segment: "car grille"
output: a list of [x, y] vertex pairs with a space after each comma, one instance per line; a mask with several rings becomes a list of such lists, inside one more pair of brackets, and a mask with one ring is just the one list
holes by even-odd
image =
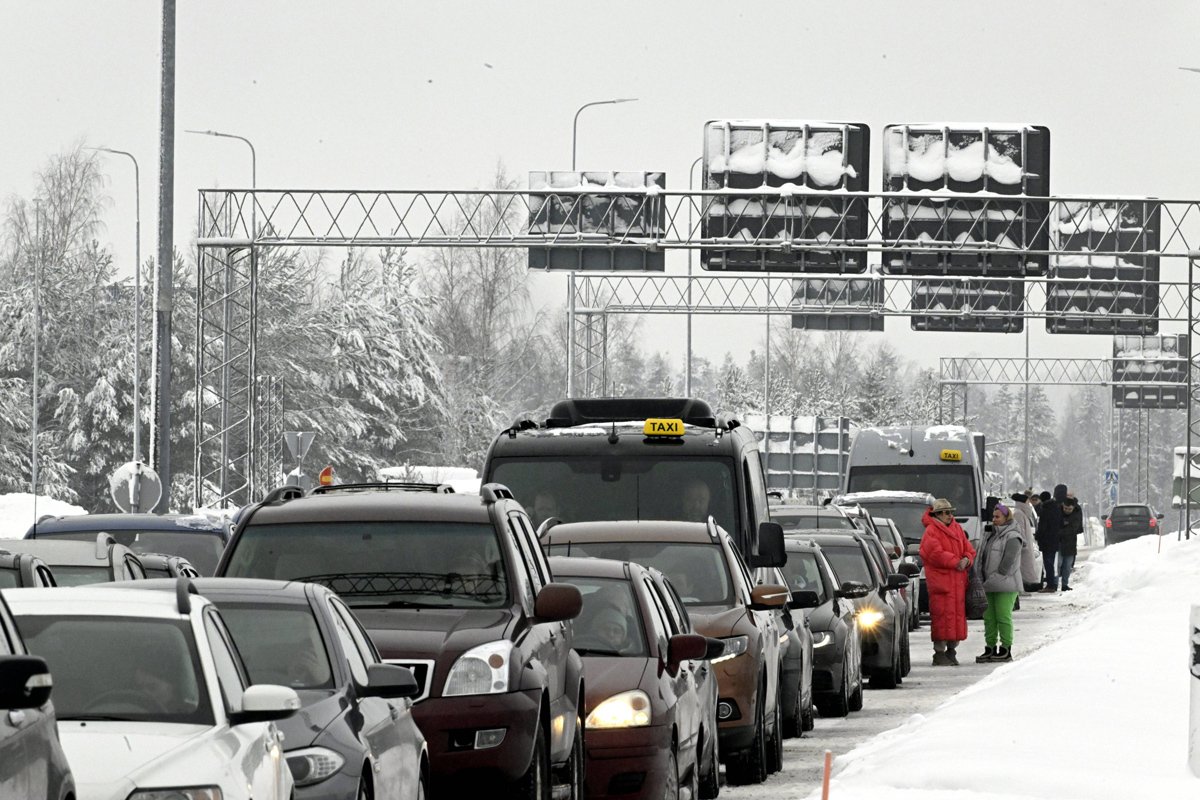
[[430, 693], [434, 661], [430, 660], [384, 659], [385, 663], [405, 667], [411, 670], [418, 684], [421, 688], [421, 693], [412, 700], [417, 703], [427, 698]]

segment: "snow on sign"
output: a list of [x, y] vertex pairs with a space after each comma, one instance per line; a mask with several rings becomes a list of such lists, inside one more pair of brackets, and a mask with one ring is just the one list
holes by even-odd
[[1108, 201], [1063, 201], [1055, 203], [1051, 220], [1054, 249], [1068, 252], [1053, 256], [1047, 286], [1047, 310], [1054, 312], [1047, 317], [1047, 331], [1052, 333], [1117, 334], [1153, 334], [1158, 332], [1160, 204], [1147, 199], [1121, 199]]
[[[529, 235], [543, 237], [544, 246], [529, 247], [529, 269], [578, 270], [665, 271], [665, 253], [655, 245], [665, 232], [665, 212], [660, 194], [666, 185], [665, 172], [534, 171], [529, 173]], [[627, 246], [621, 247], [596, 246], [605, 244]]]
[[[701, 219], [703, 239], [732, 240], [730, 248], [705, 248], [700, 253], [705, 270], [760, 270], [835, 273], [860, 273], [866, 270], [866, 250], [845, 245], [866, 238], [869, 222], [866, 198], [842, 196], [838, 193], [868, 191], [870, 131], [866, 124], [785, 120], [712, 120], [705, 124], [702, 188], [724, 194], [704, 197]], [[736, 242], [744, 240], [790, 242], [807, 245], [830, 244], [829, 250], [737, 249]], [[749, 192], [758, 189], [770, 192], [760, 195]]]
[[768, 490], [779, 490], [792, 499], [816, 502], [840, 489], [851, 440], [858, 427], [847, 417], [799, 417], [780, 415], [747, 414], [744, 421], [755, 433], [764, 458]]
[[1188, 338], [1186, 334], [1153, 336], [1127, 335], [1114, 336], [1112, 370], [1114, 408], [1128, 408], [1181, 409], [1187, 407], [1186, 381], [1189, 364]]
[[792, 313], [792, 327], [796, 329], [823, 330], [884, 331], [884, 286], [874, 270], [870, 277], [858, 278], [843, 277], [831, 278], [798, 278], [793, 280], [793, 294], [792, 305], [798, 313]]

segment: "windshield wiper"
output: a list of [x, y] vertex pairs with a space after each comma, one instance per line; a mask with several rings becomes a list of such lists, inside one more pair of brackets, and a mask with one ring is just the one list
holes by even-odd
[[139, 721], [129, 717], [113, 715], [91, 714], [80, 714], [67, 717], [61, 715], [57, 716], [60, 721]]
[[621, 657], [625, 655], [618, 651], [610, 649], [592, 648], [582, 648], [576, 647], [575, 650], [581, 656]]
[[401, 608], [412, 608], [447, 609], [457, 607], [451, 604], [424, 603], [408, 600], [397, 599], [389, 601], [376, 603], [355, 603], [351, 600], [350, 604], [351, 608], [360, 609]]

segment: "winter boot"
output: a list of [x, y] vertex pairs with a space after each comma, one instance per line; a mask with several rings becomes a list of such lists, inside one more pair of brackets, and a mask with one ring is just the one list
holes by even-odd
[[956, 656], [956, 643], [948, 643], [946, 654], [952, 666], [960, 666]]
[[943, 666], [953, 666], [954, 663], [946, 652], [935, 652], [933, 656], [932, 666], [936, 667]]
[[996, 647], [989, 645], [985, 647], [984, 652], [975, 659], [976, 663], [982, 663], [991, 661], [996, 653]]
[[1011, 648], [1001, 645], [996, 648], [995, 653], [989, 661], [993, 663], [1002, 662], [1011, 662], [1012, 660]]

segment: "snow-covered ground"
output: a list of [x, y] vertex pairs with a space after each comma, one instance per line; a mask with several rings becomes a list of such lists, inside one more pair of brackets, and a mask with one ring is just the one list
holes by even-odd
[[0, 494], [0, 538], [23, 538], [26, 532], [36, 519], [46, 515], [66, 516], [87, 513], [84, 508], [43, 496], [37, 496], [35, 509], [35, 496], [29, 493], [14, 493], [12, 494]]
[[[1075, 591], [1053, 597], [1078, 615], [1078, 623], [1054, 642], [997, 670], [926, 715], [915, 715], [902, 726], [875, 737], [848, 753], [835, 755], [830, 800], [930, 800], [934, 798], [977, 798], [981, 800], [1104, 800], [1108, 798], [1200, 798], [1200, 780], [1188, 770], [1187, 757], [1190, 678], [1189, 619], [1191, 605], [1200, 602], [1200, 537], [1179, 543], [1169, 535], [1161, 539], [1146, 537], [1115, 545], [1093, 554], [1074, 582]], [[782, 786], [772, 792], [775, 797], [797, 797]]]

